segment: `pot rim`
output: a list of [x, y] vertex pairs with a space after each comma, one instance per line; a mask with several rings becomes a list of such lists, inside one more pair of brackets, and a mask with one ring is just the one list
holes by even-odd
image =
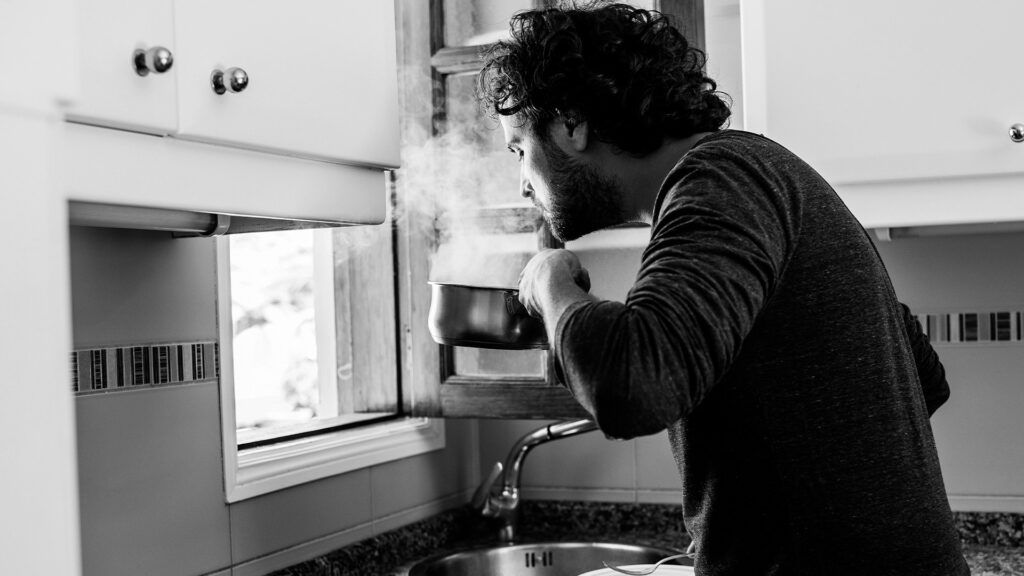
[[431, 285], [442, 286], [447, 286], [481, 290], [494, 290], [518, 292], [518, 287], [514, 288], [491, 286], [483, 286], [463, 284], [455, 282], [429, 281], [427, 283]]
[[462, 338], [456, 338], [441, 336], [432, 336], [437, 343], [445, 345], [505, 350], [549, 350], [549, 345], [546, 336], [541, 340], [537, 340], [525, 339], [525, 343], [520, 341], [510, 341]]

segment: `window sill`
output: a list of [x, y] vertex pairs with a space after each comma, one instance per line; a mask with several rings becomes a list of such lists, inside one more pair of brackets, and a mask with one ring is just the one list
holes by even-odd
[[284, 420], [267, 420], [261, 423], [259, 427], [243, 428], [236, 429], [236, 439], [240, 452], [246, 452], [251, 449], [264, 445], [275, 444], [310, 436], [317, 436], [342, 427], [351, 428], [355, 425], [370, 425], [375, 421], [394, 420], [395, 416], [392, 412], [380, 413], [350, 414], [328, 417], [319, 417], [297, 423]]
[[230, 503], [335, 475], [444, 448], [445, 444], [444, 423], [441, 419], [409, 418], [401, 420], [331, 433], [239, 451], [229, 445], [225, 451], [225, 482], [227, 501]]

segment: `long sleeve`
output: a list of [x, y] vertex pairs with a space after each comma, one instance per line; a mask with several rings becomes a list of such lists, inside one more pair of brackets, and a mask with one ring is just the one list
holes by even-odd
[[638, 278], [624, 303], [606, 301], [576, 304], [564, 313], [556, 329], [555, 353], [561, 376], [576, 398], [593, 416], [606, 436], [624, 438], [656, 433], [692, 411], [729, 368], [783, 270], [792, 245], [799, 208], [795, 195], [787, 195], [764, 174], [769, 171], [752, 169], [750, 158], [728, 150], [718, 152], [709, 146], [700, 154], [690, 154], [668, 175], [656, 206], [652, 239], [644, 253]]
[[950, 398], [950, 389], [945, 376], [945, 370], [935, 351], [932, 347], [927, 336], [923, 332], [919, 323], [908, 307], [901, 303], [907, 334], [909, 338], [929, 415], [934, 414], [937, 409]]

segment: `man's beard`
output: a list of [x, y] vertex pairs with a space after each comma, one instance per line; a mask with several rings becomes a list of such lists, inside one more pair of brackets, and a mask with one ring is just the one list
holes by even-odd
[[626, 216], [621, 204], [622, 187], [617, 179], [600, 175], [592, 168], [574, 159], [549, 140], [541, 138], [541, 148], [548, 164], [550, 197], [547, 206], [542, 206], [545, 218], [553, 235], [562, 242], [575, 240], [591, 232], [625, 222]]

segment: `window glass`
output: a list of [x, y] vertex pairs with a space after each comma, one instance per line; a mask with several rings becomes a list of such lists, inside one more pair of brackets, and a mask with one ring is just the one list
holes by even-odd
[[[539, 214], [519, 192], [519, 167], [516, 156], [508, 151], [499, 122], [482, 109], [475, 95], [476, 75], [460, 74], [445, 77], [447, 101], [445, 134], [438, 140], [443, 143], [444, 165], [450, 169], [438, 187], [450, 186], [451, 190], [442, 204], [442, 217], [436, 221], [441, 233], [441, 244], [432, 265], [432, 280], [484, 286], [516, 288], [519, 273], [531, 256], [537, 252], [537, 229], [540, 221]], [[455, 347], [455, 374], [467, 376], [544, 376], [545, 353], [537, 350], [516, 351]]]
[[[230, 359], [232, 366], [238, 444], [258, 442], [386, 416], [389, 412], [365, 410], [347, 400], [358, 383], [353, 374], [352, 336], [360, 330], [352, 325], [351, 302], [357, 288], [349, 269], [353, 261], [333, 235], [345, 233], [326, 229], [241, 234], [229, 236], [232, 339]], [[379, 345], [393, 348], [393, 340]], [[396, 387], [394, 378], [386, 385]]]
[[516, 205], [529, 206], [529, 202], [519, 194], [519, 167], [516, 156], [509, 151], [499, 121], [484, 110], [475, 95], [476, 75], [470, 74], [445, 76], [447, 100], [446, 121], [441, 139], [446, 156], [444, 160], [449, 168], [448, 177], [463, 204], [473, 207]]
[[500, 376], [514, 376], [543, 377], [546, 356], [542, 350], [497, 350], [478, 348], [455, 347], [455, 360], [456, 374], [463, 376], [477, 376], [481, 377]]
[[[438, 280], [470, 285], [516, 288], [520, 271], [537, 250], [537, 237], [534, 231], [515, 233], [509, 232], [504, 227], [505, 232], [492, 233], [454, 234], [439, 250], [434, 271]], [[455, 373], [462, 376], [533, 376], [540, 377], [544, 375], [545, 355], [542, 350], [499, 350], [470, 347], [456, 347], [454, 351]], [[513, 223], [517, 218], [516, 211], [505, 217], [500, 215], [502, 211], [494, 210], [499, 215], [492, 219], [500, 231], [502, 226], [518, 226]]]
[[314, 299], [314, 251], [312, 231], [294, 231], [283, 233], [263, 233], [231, 236], [232, 321], [234, 328], [233, 350], [236, 385], [236, 414], [238, 429], [243, 430], [287, 422], [306, 422], [321, 413], [318, 380], [316, 326]]
[[445, 22], [445, 36], [446, 46], [485, 45], [501, 39], [507, 35], [509, 19], [516, 12], [531, 8], [533, 4], [532, 0], [444, 0]]
[[[552, 3], [541, 0], [444, 0], [445, 45], [450, 47], [484, 45], [507, 38], [510, 18], [517, 12]], [[624, 3], [650, 10], [655, 8], [655, 0], [630, 0]]]

